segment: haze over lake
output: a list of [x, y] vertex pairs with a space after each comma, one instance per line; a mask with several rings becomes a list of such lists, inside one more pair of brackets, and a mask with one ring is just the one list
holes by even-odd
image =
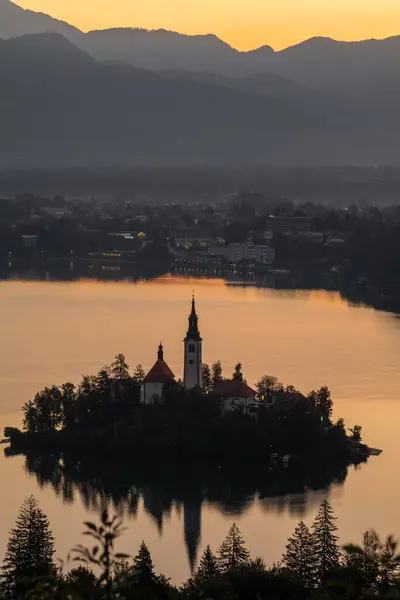
[[[400, 528], [396, 530], [400, 490], [397, 473], [400, 463], [398, 428], [400, 413], [400, 321], [396, 315], [350, 305], [335, 292], [315, 291], [283, 291], [228, 285], [222, 280], [193, 280], [166, 276], [152, 281], [137, 284], [83, 280], [71, 283], [24, 281], [5, 281], [0, 284], [0, 306], [4, 320], [0, 342], [0, 425], [21, 425], [21, 405], [43, 386], [71, 381], [78, 383], [82, 373], [95, 373], [119, 352], [124, 353], [131, 368], [141, 362], [146, 371], [154, 364], [158, 343], [163, 342], [166, 360], [177, 377], [183, 377], [183, 338], [185, 334], [192, 290], [195, 294], [205, 362], [222, 361], [225, 376], [230, 376], [235, 364], [241, 361], [245, 378], [251, 386], [264, 374], [273, 374], [304, 392], [327, 384], [332, 391], [335, 418], [343, 417], [348, 427], [363, 424], [364, 439], [369, 445], [384, 449], [383, 454], [355, 470], [351, 467], [344, 484], [334, 483], [329, 490], [307, 491], [301, 494], [260, 498], [257, 492], [237, 504], [234, 484], [223, 502], [207, 498], [196, 512], [197, 501], [186, 507], [180, 501], [165, 508], [157, 486], [141, 492], [137, 510], [126, 516], [127, 531], [118, 547], [135, 555], [142, 539], [149, 545], [157, 569], [179, 583], [188, 575], [189, 568], [184, 535], [185, 509], [187, 525], [201, 530], [199, 553], [208, 542], [216, 550], [233, 520], [237, 522], [253, 555], [263, 556], [270, 563], [279, 560], [287, 539], [300, 519], [310, 524], [322, 498], [328, 493], [339, 520], [338, 524], [342, 542], [358, 541], [363, 531], [373, 526], [382, 536], [391, 533], [400, 536]], [[78, 491], [70, 491], [75, 500], [65, 504], [50, 484], [40, 489], [35, 476], [25, 473], [23, 457], [5, 459], [1, 456], [0, 520], [1, 554], [23, 498], [33, 492], [49, 517], [56, 540], [57, 556], [64, 559], [70, 548], [81, 541], [82, 522], [92, 509], [86, 508]], [[188, 472], [184, 481], [176, 482], [180, 490], [196, 483], [196, 473]], [[161, 528], [155, 517], [158, 500], [160, 513], [166, 513]], [[93, 495], [89, 503], [101, 505], [100, 499]], [[172, 497], [175, 483], [171, 482]]]

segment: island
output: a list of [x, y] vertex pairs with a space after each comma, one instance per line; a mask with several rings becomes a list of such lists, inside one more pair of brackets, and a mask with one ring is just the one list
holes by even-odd
[[46, 387], [23, 406], [23, 431], [13, 427], [5, 427], [4, 437], [10, 442], [9, 453], [24, 452], [34, 450], [69, 453], [84, 457], [94, 456], [123, 457], [131, 462], [164, 461], [226, 465], [277, 463], [284, 464], [298, 460], [314, 463], [333, 463], [344, 466], [366, 460], [371, 450], [361, 442], [361, 426], [356, 425], [347, 431], [343, 418], [333, 419], [333, 402], [328, 387], [324, 386], [305, 395], [290, 385], [285, 387], [276, 377], [265, 375], [257, 382], [254, 390], [246, 381], [239, 362], [230, 378], [224, 378], [219, 360], [210, 367], [202, 362], [202, 340], [199, 329], [195, 301], [193, 296], [184, 345], [184, 381], [177, 380], [164, 358], [164, 347], [159, 344], [156, 362], [147, 374], [139, 364], [132, 374], [123, 355], [117, 355], [111, 365], [102, 368], [97, 375], [85, 375], [79, 385], [68, 382], [60, 386]]

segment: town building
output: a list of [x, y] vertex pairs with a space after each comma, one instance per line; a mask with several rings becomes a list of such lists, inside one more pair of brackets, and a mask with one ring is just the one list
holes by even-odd
[[294, 233], [311, 231], [311, 217], [305, 216], [298, 216], [290, 214], [283, 214], [281, 215], [271, 215], [267, 218], [266, 225], [266, 230], [271, 232]]
[[208, 250], [209, 255], [216, 256], [222, 256], [230, 263], [236, 264], [244, 261], [267, 266], [273, 266], [275, 259], [275, 250], [270, 246], [261, 244], [245, 243], [231, 243], [226, 246], [211, 246]]

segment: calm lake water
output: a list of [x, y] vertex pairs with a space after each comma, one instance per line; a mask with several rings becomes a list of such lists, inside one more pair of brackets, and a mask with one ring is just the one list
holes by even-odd
[[42, 464], [30, 464], [28, 472], [25, 457], [0, 458], [0, 555], [4, 552], [9, 532], [24, 497], [33, 493], [49, 517], [56, 540], [57, 557], [65, 558], [70, 548], [81, 541], [82, 521], [95, 517], [102, 504], [104, 490], [111, 493], [129, 528], [119, 544], [119, 549], [134, 554], [143, 538], [150, 548], [157, 569], [179, 584], [189, 574], [189, 556], [202, 551], [208, 542], [216, 550], [233, 521], [238, 524], [252, 553], [264, 557], [269, 563], [280, 559], [287, 538], [301, 518], [310, 525], [323, 498], [328, 496], [336, 511], [341, 542], [358, 541], [363, 531], [373, 526], [382, 536], [391, 533], [399, 536], [400, 468], [400, 321], [396, 315], [350, 305], [335, 292], [313, 291], [280, 291], [228, 285], [222, 280], [192, 280], [166, 276], [149, 282], [139, 283], [80, 281], [69, 283], [25, 281], [0, 282], [0, 311], [3, 316], [0, 340], [0, 425], [21, 425], [21, 405], [43, 386], [79, 380], [82, 373], [95, 373], [122, 351], [132, 367], [141, 362], [147, 370], [154, 364], [158, 343], [163, 340], [166, 360], [178, 378], [183, 374], [183, 342], [193, 287], [196, 294], [204, 361], [211, 363], [220, 358], [227, 376], [239, 361], [250, 385], [267, 372], [305, 392], [325, 384], [332, 389], [336, 417], [344, 417], [348, 426], [363, 424], [365, 442], [385, 450], [380, 457], [371, 458], [368, 463], [339, 476], [329, 486], [330, 474], [304, 481], [300, 473], [276, 475], [252, 476], [217, 474], [203, 477], [194, 473], [140, 473], [126, 464], [117, 476], [114, 468], [104, 466], [104, 474], [96, 476], [66, 476], [60, 464], [54, 473], [52, 459], [44, 457]]

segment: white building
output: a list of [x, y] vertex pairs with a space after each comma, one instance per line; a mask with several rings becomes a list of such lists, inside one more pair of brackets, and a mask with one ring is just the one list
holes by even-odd
[[221, 398], [222, 406], [225, 413], [237, 410], [245, 414], [252, 414], [255, 406], [257, 392], [248, 386], [244, 381], [239, 378], [234, 378], [230, 380], [222, 380], [215, 388], [213, 394]]
[[227, 246], [213, 246], [208, 249], [208, 253], [217, 256], [223, 256], [231, 263], [238, 263], [242, 261], [251, 261], [256, 264], [260, 264], [268, 266], [272, 266], [275, 260], [275, 250], [269, 246], [266, 245], [247, 243], [242, 244], [238, 243], [231, 243]]
[[160, 344], [158, 350], [158, 359], [144, 379], [141, 385], [141, 391], [140, 400], [141, 404], [152, 404], [162, 397], [163, 388], [165, 384], [174, 381], [174, 374], [164, 360], [162, 343]]

